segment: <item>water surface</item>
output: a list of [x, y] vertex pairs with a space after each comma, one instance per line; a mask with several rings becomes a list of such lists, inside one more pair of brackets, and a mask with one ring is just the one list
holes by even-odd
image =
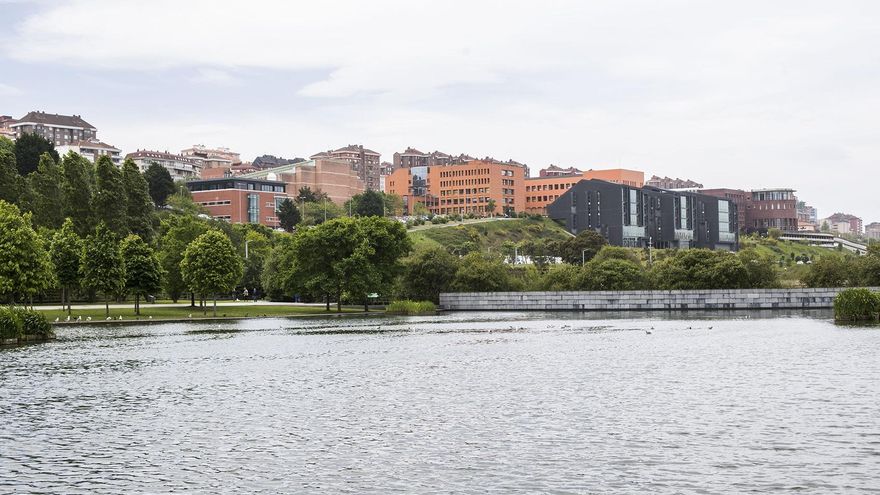
[[237, 322], [63, 327], [56, 342], [0, 351], [0, 492], [100, 493], [185, 491], [223, 493], [475, 493], [498, 492], [595, 493], [869, 492], [880, 487], [880, 329], [833, 326], [826, 312], [713, 314], [456, 313], [435, 317], [389, 318], [269, 319]]

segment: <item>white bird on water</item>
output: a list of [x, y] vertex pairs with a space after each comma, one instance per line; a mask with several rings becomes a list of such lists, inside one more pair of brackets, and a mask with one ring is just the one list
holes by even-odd
[[651, 335], [652, 333], [652, 331], [650, 330], [645, 330], [645, 332], [647, 335]]

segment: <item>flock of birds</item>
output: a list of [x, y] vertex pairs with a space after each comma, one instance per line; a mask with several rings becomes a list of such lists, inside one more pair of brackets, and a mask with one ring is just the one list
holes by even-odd
[[[81, 315], [74, 318], [73, 319], [69, 314], [64, 321], [67, 322], [79, 322], [83, 321], [83, 317]], [[106, 319], [107, 321], [114, 320], [124, 320], [123, 316], [120, 315], [116, 317], [107, 316]], [[85, 317], [85, 321], [92, 321], [92, 316]], [[61, 321], [60, 317], [56, 317], [54, 321], [57, 323]], [[147, 319], [153, 319], [153, 316], [148, 316]], [[192, 315], [189, 316], [192, 317]]]
[[[651, 335], [653, 333], [654, 327], [652, 326], [649, 331], [646, 328], [645, 332], [647, 335]], [[709, 330], [713, 330], [713, 326], [710, 326], [706, 328]], [[688, 330], [692, 330], [693, 328], [692, 326], [688, 326], [687, 328]]]

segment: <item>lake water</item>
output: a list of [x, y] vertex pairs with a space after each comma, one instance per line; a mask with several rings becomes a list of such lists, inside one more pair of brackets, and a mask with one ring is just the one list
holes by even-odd
[[121, 493], [184, 491], [219, 493], [714, 493], [796, 491], [801, 493], [864, 492], [880, 489], [880, 328], [836, 327], [827, 313], [778, 313], [686, 314], [463, 313], [411, 318], [267, 319], [225, 323], [160, 324], [140, 326], [83, 326], [60, 328], [55, 342], [0, 351], [0, 492]]

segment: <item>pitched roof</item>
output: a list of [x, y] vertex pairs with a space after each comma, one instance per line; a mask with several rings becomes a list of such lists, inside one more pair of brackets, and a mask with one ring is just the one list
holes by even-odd
[[341, 152], [343, 151], [360, 152], [362, 148], [365, 153], [379, 155], [379, 153], [370, 149], [364, 148], [360, 145], [350, 145], [331, 151], [334, 152]]
[[95, 139], [90, 139], [88, 140], [79, 140], [71, 142], [69, 146], [73, 147], [88, 148], [97, 148], [113, 150], [120, 151], [119, 149], [111, 145], [107, 144]]
[[31, 123], [72, 127], [78, 127], [96, 130], [96, 128], [84, 120], [78, 115], [66, 115], [52, 114], [39, 111], [31, 111], [19, 120], [15, 125], [17, 126]]

